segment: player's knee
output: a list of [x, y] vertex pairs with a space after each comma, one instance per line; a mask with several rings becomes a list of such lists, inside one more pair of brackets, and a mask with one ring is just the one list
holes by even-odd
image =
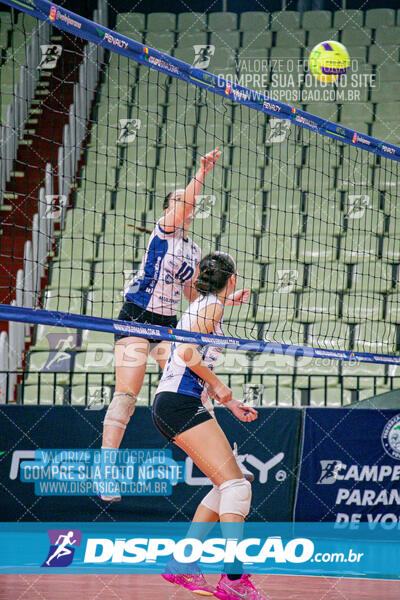
[[135, 409], [135, 405], [138, 397], [133, 394], [121, 392], [114, 392], [113, 398], [108, 408], [104, 421], [104, 425], [113, 425], [123, 429], [125, 429]]
[[201, 504], [212, 511], [219, 515], [220, 513], [220, 492], [217, 487], [213, 487], [209, 493], [202, 499]]
[[251, 486], [250, 482], [243, 478], [239, 479], [234, 479], [225, 482], [219, 486], [220, 498], [219, 515], [227, 514], [227, 513], [239, 515], [245, 517], [248, 515], [251, 503]]

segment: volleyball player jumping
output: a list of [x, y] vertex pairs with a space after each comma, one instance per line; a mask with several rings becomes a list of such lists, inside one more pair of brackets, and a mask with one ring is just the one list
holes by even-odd
[[[201, 398], [205, 389], [215, 400], [229, 409], [241, 421], [250, 422], [257, 418], [257, 411], [232, 398], [232, 391], [212, 372], [222, 348], [209, 347], [201, 349], [194, 344], [178, 343], [174, 342], [171, 347], [171, 353], [159, 384], [153, 404], [153, 421], [163, 436], [172, 441], [187, 454], [205, 475], [210, 478], [214, 486], [201, 502], [194, 517], [194, 522], [243, 522], [249, 511], [251, 500], [251, 485], [244, 477], [238, 465], [227, 438], [215, 419], [203, 405]], [[189, 307], [179, 321], [178, 328], [210, 335], [222, 335], [222, 320], [224, 309], [236, 286], [237, 274], [233, 259], [227, 253], [213, 252], [202, 259], [199, 266], [199, 274], [194, 286], [200, 295]], [[200, 595], [213, 595], [223, 600], [242, 598], [249, 600], [266, 600], [250, 581], [250, 575], [239, 572], [222, 575], [216, 589], [211, 588], [198, 568], [188, 575], [176, 571], [170, 566], [163, 577]]]
[[[200, 159], [201, 166], [187, 187], [170, 193], [163, 202], [164, 213], [157, 223], [151, 236], [137, 276], [129, 283], [125, 291], [125, 302], [118, 318], [123, 320], [170, 327], [176, 327], [177, 320], [176, 314], [182, 292], [189, 301], [193, 301], [198, 294], [192, 284], [197, 275], [197, 271], [201, 256], [200, 248], [188, 237], [188, 230], [192, 220], [197, 197], [200, 193], [206, 176], [214, 167], [222, 153], [217, 148]], [[163, 370], [169, 354], [170, 342], [160, 342], [160, 338], [146, 339], [122, 335], [115, 335], [115, 350], [116, 380], [115, 391], [104, 420], [102, 445], [103, 449], [119, 449], [127, 425], [134, 411], [137, 398], [142, 387], [149, 353], [154, 357]], [[96, 488], [103, 500], [116, 501], [121, 499], [117, 482], [102, 481]], [[230, 304], [239, 304], [248, 300], [249, 290], [242, 290], [233, 295], [229, 300]]]

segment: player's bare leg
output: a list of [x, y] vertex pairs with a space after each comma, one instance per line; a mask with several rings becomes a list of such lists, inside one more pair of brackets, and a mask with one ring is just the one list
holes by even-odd
[[[115, 346], [115, 356], [116, 384], [113, 398], [109, 406], [104, 420], [103, 429], [102, 449], [104, 456], [110, 450], [119, 448], [123, 438], [127, 424], [134, 413], [136, 401], [142, 387], [145, 374], [150, 345], [147, 339], [128, 337], [119, 340]], [[102, 499], [108, 501], [119, 501], [121, 498], [117, 482], [111, 493], [99, 491]], [[108, 487], [109, 482], [102, 481], [102, 484], [106, 483]], [[107, 462], [106, 455], [103, 461]]]

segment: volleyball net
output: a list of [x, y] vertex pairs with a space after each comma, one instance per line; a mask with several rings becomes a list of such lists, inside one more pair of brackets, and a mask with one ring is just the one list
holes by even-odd
[[[93, 22], [43, 0], [18, 5], [11, 0], [5, 3], [29, 14], [30, 30], [23, 26], [26, 15], [12, 24], [25, 50], [32, 44], [36, 64], [27, 64], [23, 50], [13, 77], [9, 110], [3, 111], [1, 171], [3, 214], [0, 248], [2, 265], [0, 318], [12, 322], [14, 348], [21, 353], [30, 323], [113, 333], [124, 332], [145, 337], [219, 344], [248, 350], [286, 352], [339, 359], [398, 363], [400, 311], [399, 276], [400, 250], [400, 218], [398, 199], [400, 148], [270, 98], [275, 97], [273, 69], [268, 72], [267, 87], [251, 90], [236, 83], [231, 73], [240, 78], [238, 55], [228, 51], [215, 53], [214, 72], [206, 71], [213, 53], [208, 43], [195, 50], [192, 65], [179, 59], [186, 56], [177, 31], [157, 35], [167, 53], [151, 48], [152, 34], [143, 30], [133, 14], [117, 20], [117, 33], [105, 27], [105, 7], [100, 3]], [[239, 288], [251, 289], [250, 302], [226, 308], [224, 320], [225, 339], [117, 321], [127, 285], [141, 279], [140, 265], [153, 229], [163, 213], [163, 200], [173, 190], [186, 188], [199, 169], [201, 157], [217, 147], [222, 151], [219, 161], [205, 179], [196, 203], [189, 235], [204, 255], [216, 249], [230, 254], [236, 262]], [[37, 74], [29, 96], [24, 77]], [[52, 26], [46, 45], [38, 36]], [[189, 304], [182, 296], [178, 317]]]

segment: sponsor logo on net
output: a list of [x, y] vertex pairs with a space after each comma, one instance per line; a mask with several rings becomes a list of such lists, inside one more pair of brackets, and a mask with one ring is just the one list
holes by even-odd
[[114, 36], [107, 32], [104, 32], [104, 39], [110, 44], [114, 46], [118, 46], [120, 48], [127, 49], [128, 47], [128, 42], [127, 42], [123, 40], [118, 37]]
[[72, 26], [78, 29], [82, 29], [82, 23], [72, 18], [68, 15], [67, 14], [62, 12], [61, 10], [54, 6], [52, 6], [50, 10], [50, 17], [49, 15], [50, 20], [54, 21], [57, 19], [64, 22], [65, 23], [70, 26]]
[[146, 334], [159, 337], [161, 334], [159, 330], [130, 325], [125, 325], [114, 323], [114, 328], [118, 331], [129, 333], [137, 334], [138, 333]]

